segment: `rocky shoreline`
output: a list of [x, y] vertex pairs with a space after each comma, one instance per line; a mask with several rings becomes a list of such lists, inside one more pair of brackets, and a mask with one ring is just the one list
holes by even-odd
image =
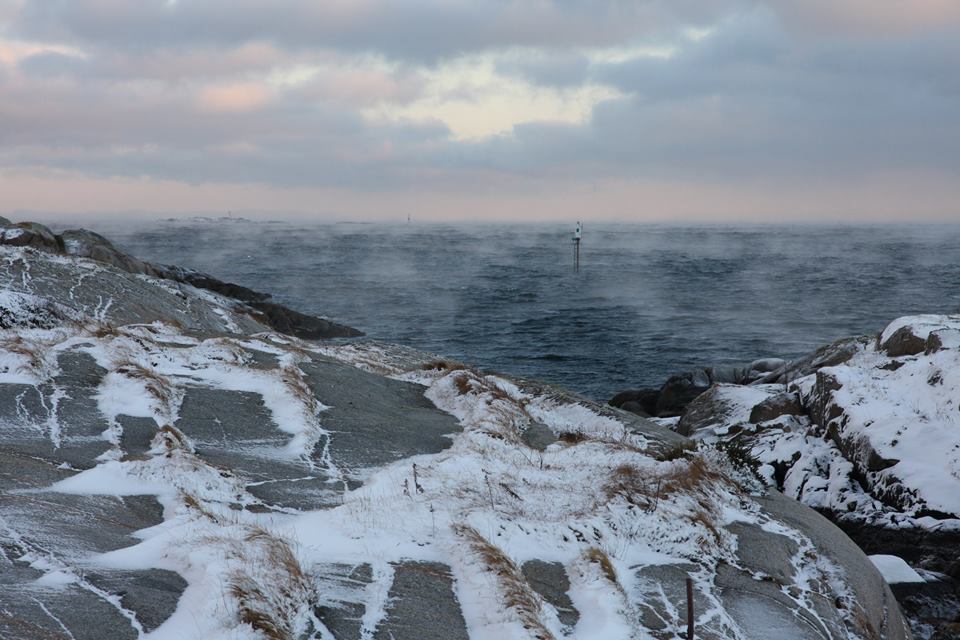
[[892, 585], [912, 623], [916, 638], [960, 638], [960, 421], [960, 315], [926, 315], [898, 318], [877, 334], [839, 340], [795, 361], [764, 359], [741, 368], [707, 369], [671, 376], [660, 389], [635, 389], [618, 393], [609, 404], [655, 419], [681, 434], [702, 442], [738, 447], [747, 452], [761, 477], [769, 484], [816, 509], [837, 524], [867, 553], [902, 557], [926, 579], [921, 583]]
[[654, 421], [535, 381], [513, 379], [398, 345], [304, 339], [267, 313], [250, 313], [265, 296], [182, 269], [148, 266], [87, 231], [58, 234], [29, 223], [3, 226], [0, 236], [0, 634], [4, 639], [147, 640], [389, 640], [560, 640], [673, 640], [685, 633], [689, 592], [698, 639], [746, 640], [770, 634], [801, 640], [909, 639], [912, 635], [884, 575], [843, 532], [812, 509], [761, 483], [735, 450], [693, 440]]

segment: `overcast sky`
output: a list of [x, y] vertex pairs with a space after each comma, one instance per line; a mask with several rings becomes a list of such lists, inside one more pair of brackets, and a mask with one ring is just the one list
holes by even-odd
[[441, 219], [813, 220], [960, 220], [960, 3], [956, 0], [608, 0], [270, 0], [0, 0], [0, 211], [193, 213], [200, 212], [296, 213], [334, 219]]

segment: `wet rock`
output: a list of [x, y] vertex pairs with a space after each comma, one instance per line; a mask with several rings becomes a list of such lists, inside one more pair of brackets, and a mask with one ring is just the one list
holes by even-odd
[[443, 564], [430, 562], [408, 562], [396, 565], [393, 584], [389, 592], [389, 601], [386, 618], [377, 629], [374, 635], [375, 640], [470, 640], [455, 591], [449, 567]]
[[523, 574], [531, 588], [556, 609], [560, 622], [569, 627], [574, 627], [579, 620], [580, 616], [568, 594], [570, 587], [570, 582], [563, 564], [555, 562], [547, 562], [539, 560], [533, 560], [524, 563], [521, 568]]

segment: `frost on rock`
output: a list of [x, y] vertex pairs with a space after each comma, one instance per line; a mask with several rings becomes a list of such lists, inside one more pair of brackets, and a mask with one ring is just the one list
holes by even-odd
[[[6, 300], [53, 304], [44, 293], [54, 275], [62, 281], [59, 293], [77, 316], [68, 321], [0, 329], [0, 560], [9, 579], [0, 588], [0, 637], [89, 637], [89, 611], [103, 611], [95, 631], [101, 638], [541, 638], [678, 638], [685, 632], [685, 579], [692, 578], [698, 638], [748, 639], [764, 624], [801, 638], [907, 638], [895, 601], [864, 555], [841, 555], [822, 541], [846, 540], [806, 508], [784, 500], [775, 516], [758, 484], [728, 451], [694, 444], [664, 428], [532, 383], [516, 381], [400, 347], [371, 343], [323, 344], [282, 336], [237, 315], [223, 299], [103, 267], [91, 274], [85, 262], [3, 248], [24, 264], [8, 272]], [[536, 560], [566, 577], [561, 595], [533, 588], [528, 568]], [[779, 446], [805, 450], [805, 424], [792, 417]], [[812, 470], [836, 462], [825, 444], [801, 464]], [[439, 447], [427, 424], [450, 430]], [[170, 588], [156, 576], [179, 575], [185, 583]], [[391, 407], [382, 398], [410, 398], [418, 401]], [[747, 401], [742, 399], [730, 414], [742, 420]], [[176, 602], [170, 610], [156, 610], [163, 598]]]

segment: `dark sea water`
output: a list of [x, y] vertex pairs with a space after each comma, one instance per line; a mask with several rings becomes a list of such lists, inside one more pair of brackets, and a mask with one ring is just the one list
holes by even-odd
[[100, 224], [97, 228], [131, 253], [149, 261], [187, 266], [272, 294], [283, 304], [360, 328], [372, 338], [421, 348], [502, 372], [557, 383], [600, 400], [628, 387], [657, 386], [670, 374], [700, 366], [739, 364], [764, 356], [795, 357], [842, 336], [874, 332], [898, 315], [921, 312], [956, 313], [960, 308], [960, 226], [818, 226], [690, 227], [601, 224], [585, 225], [581, 271], [574, 274], [570, 225], [504, 226], [395, 225], [183, 220], [152, 222], [135, 228]]

